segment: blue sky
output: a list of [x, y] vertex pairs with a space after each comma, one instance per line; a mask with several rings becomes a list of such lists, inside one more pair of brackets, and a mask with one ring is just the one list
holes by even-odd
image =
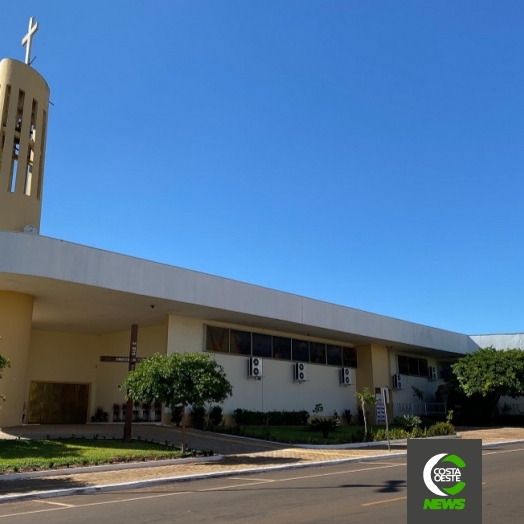
[[33, 44], [34, 65], [52, 88], [41, 234], [218, 275], [441, 328], [472, 334], [524, 331], [523, 225], [524, 107], [524, 2], [520, 0], [491, 1], [281, 0], [121, 0], [84, 2], [3, 0], [0, 12], [0, 57], [24, 58], [20, 42], [32, 14], [41, 26]]

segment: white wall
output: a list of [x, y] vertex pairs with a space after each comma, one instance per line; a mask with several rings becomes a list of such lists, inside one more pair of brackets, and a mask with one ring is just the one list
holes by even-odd
[[[293, 362], [263, 358], [263, 380], [256, 380], [247, 378], [247, 365], [249, 357], [245, 356], [216, 353], [209, 353], [225, 368], [228, 380], [233, 384], [233, 394], [223, 405], [225, 414], [230, 414], [237, 408], [265, 411], [278, 410], [307, 410], [311, 413], [316, 404], [322, 403], [324, 408], [323, 415], [330, 416], [335, 409], [341, 416], [344, 409], [349, 409], [356, 415], [355, 385], [345, 387], [339, 385], [339, 367], [306, 363], [308, 380], [302, 383], [293, 383]], [[205, 347], [205, 322], [201, 320], [169, 316], [168, 353], [188, 351], [203, 351]], [[250, 327], [209, 322], [213, 325], [223, 325], [232, 328], [236, 327], [249, 331]], [[293, 333], [278, 333], [284, 336], [293, 336]], [[257, 328], [252, 331], [261, 332]]]
[[[424, 394], [423, 402], [428, 403], [435, 402], [435, 393], [440, 385], [445, 382], [441, 379], [432, 381], [425, 377], [402, 375], [402, 390], [393, 390], [393, 402], [398, 403], [403, 403], [418, 404], [419, 400], [414, 396], [412, 386], [421, 390]], [[398, 354], [419, 358], [424, 358], [428, 360], [428, 366], [435, 366], [438, 368], [436, 359], [427, 357], [423, 355], [414, 353], [408, 353], [390, 352], [390, 361], [391, 369], [394, 374], [398, 373]]]
[[471, 336], [471, 339], [475, 341], [478, 345], [478, 346], [483, 348], [491, 346], [495, 347], [497, 349], [514, 349], [512, 348], [524, 349], [524, 334], [516, 333], [512, 334], [501, 334], [479, 335]]

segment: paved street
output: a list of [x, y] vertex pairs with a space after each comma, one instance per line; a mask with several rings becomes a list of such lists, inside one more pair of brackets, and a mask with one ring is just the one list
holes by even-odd
[[[406, 461], [401, 458], [392, 460], [267, 473], [166, 485], [151, 488], [38, 500], [0, 505], [0, 521], [16, 524], [33, 524], [37, 518], [40, 524], [92, 523], [101, 520], [112, 523], [170, 523], [181, 518], [185, 524], [209, 522], [226, 523], [242, 522], [259, 523], [270, 521], [274, 524], [307, 523], [402, 524], [406, 523]], [[483, 522], [491, 524], [521, 524], [524, 512], [524, 498], [521, 493], [524, 482], [524, 444], [483, 450]]]

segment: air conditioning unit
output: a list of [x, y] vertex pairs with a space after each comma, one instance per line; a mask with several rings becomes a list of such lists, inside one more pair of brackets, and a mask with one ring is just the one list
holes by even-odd
[[431, 381], [436, 381], [438, 378], [437, 372], [437, 368], [434, 366], [429, 366], [428, 369], [428, 379]]
[[347, 367], [344, 367], [340, 369], [340, 384], [346, 386], [352, 385], [354, 381], [353, 380], [353, 376], [352, 369]]
[[306, 380], [307, 380], [306, 364], [302, 362], [298, 362], [294, 364], [294, 381], [297, 381], [302, 382]]
[[402, 375], [400, 374], [397, 374], [393, 375], [393, 389], [397, 389], [398, 390], [402, 389]]
[[259, 357], [251, 357], [248, 361], [248, 377], [253, 378], [262, 378], [262, 359]]

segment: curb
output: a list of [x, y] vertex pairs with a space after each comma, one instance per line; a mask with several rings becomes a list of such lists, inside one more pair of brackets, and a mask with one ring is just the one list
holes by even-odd
[[[122, 483], [90, 486], [46, 491], [39, 491], [27, 493], [18, 493], [0, 496], [0, 504], [11, 502], [84, 494], [89, 494], [163, 485], [179, 482], [188, 482], [213, 478], [222, 478], [230, 476], [236, 476], [267, 472], [330, 466], [348, 463], [371, 462], [380, 460], [405, 457], [408, 451], [402, 452], [390, 453], [365, 457], [353, 457], [344, 459], [310, 462], [290, 465], [274, 466], [237, 470], [226, 470], [217, 472], [191, 475], [166, 477]], [[491, 448], [499, 446], [507, 446], [517, 444], [524, 444], [524, 439], [510, 441], [494, 442], [482, 444], [482, 448]], [[142, 467], [147, 467], [142, 463]]]
[[393, 453], [368, 457], [356, 457], [324, 461], [310, 462], [299, 464], [237, 470], [227, 470], [218, 472], [181, 476], [166, 477], [114, 484], [101, 485], [45, 491], [41, 491], [0, 496], [0, 504], [17, 501], [23, 501], [35, 499], [51, 498], [72, 495], [89, 494], [162, 485], [179, 482], [188, 482], [213, 478], [219, 478], [231, 476], [249, 475], [255, 473], [266, 473], [266, 472], [329, 466], [337, 465], [347, 463], [369, 462], [390, 458], [399, 458], [405, 456], [407, 452]]
[[189, 464], [203, 462], [213, 462], [223, 460], [223, 455], [217, 455], [202, 457], [175, 459], [165, 459], [154, 461], [148, 461], [106, 464], [94, 466], [63, 468], [59, 468], [48, 470], [33, 471], [0, 475], [0, 482], [7, 482], [15, 480], [19, 480], [75, 474], [90, 473], [136, 469], [184, 464]]
[[487, 443], [482, 445], [482, 448], [489, 448], [501, 446], [507, 446], [517, 444], [524, 444], [524, 439], [520, 439], [518, 440], [505, 441], [497, 442], [493, 442]]
[[[382, 441], [364, 442], [333, 445], [300, 444], [295, 444], [294, 447], [305, 449], [316, 449], [320, 450], [341, 449], [358, 449], [377, 446], [388, 446], [388, 440], [384, 440]], [[451, 439], [460, 438], [459, 434], [449, 435], [430, 437], [423, 437], [424, 440]], [[395, 440], [390, 440], [390, 445], [407, 444], [408, 439], [397, 439]], [[419, 440], [417, 437], [413, 440]]]

